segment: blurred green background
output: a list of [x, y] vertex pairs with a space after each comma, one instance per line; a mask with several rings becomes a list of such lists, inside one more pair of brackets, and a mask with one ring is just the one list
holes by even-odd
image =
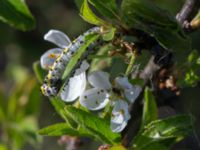
[[[8, 145], [8, 150], [12, 148], [23, 147], [24, 150], [30, 150], [36, 148], [52, 150], [60, 150], [64, 149], [64, 146], [60, 146], [57, 141], [60, 138], [45, 137], [41, 138], [36, 135], [36, 131], [41, 128], [62, 120], [60, 118], [56, 113], [46, 97], [42, 96], [39, 91], [39, 85], [34, 76], [32, 66], [34, 61], [38, 60], [45, 51], [56, 46], [49, 43], [43, 40], [43, 35], [51, 29], [57, 29], [66, 33], [72, 40], [91, 26], [84, 22], [79, 15], [79, 12], [73, 0], [27, 0], [27, 3], [32, 13], [35, 17], [37, 22], [36, 28], [34, 30], [26, 32], [22, 32], [14, 29], [5, 24], [0, 22], [0, 106], [0, 150], [6, 150], [3, 145], [3, 143]], [[200, 86], [198, 85], [197, 87], [184, 89], [182, 90], [181, 103], [184, 110], [194, 115], [197, 121], [196, 124], [200, 128], [200, 112], [199, 108], [200, 102]], [[168, 10], [175, 15], [181, 7], [184, 1], [185, 0], [155, 0], [160, 6]], [[197, 49], [200, 53], [200, 43], [199, 45], [200, 37], [200, 31], [191, 34], [193, 41], [192, 45], [194, 49]]]

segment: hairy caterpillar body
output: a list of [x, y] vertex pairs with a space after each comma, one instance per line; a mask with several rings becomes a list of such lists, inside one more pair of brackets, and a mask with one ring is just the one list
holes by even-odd
[[[83, 45], [84, 45], [85, 39], [86, 36], [90, 34], [96, 34], [100, 33], [100, 27], [94, 27], [85, 32], [82, 36], [81, 34], [76, 40], [75, 39], [69, 47], [64, 49], [60, 55], [53, 64], [47, 75], [44, 80], [42, 87], [41, 85], [41, 90], [44, 95], [49, 97], [50, 96], [55, 96], [57, 95], [59, 90], [60, 90], [61, 84], [61, 78], [67, 65], [72, 57], [76, 54], [79, 48]], [[72, 76], [77, 68], [78, 67], [79, 67], [82, 61], [82, 60], [86, 59], [89, 54], [93, 53], [96, 46], [103, 42], [99, 37], [97, 40], [89, 45], [86, 50], [82, 55], [67, 78], [69, 79], [71, 75]], [[65, 83], [67, 83], [66, 80]]]

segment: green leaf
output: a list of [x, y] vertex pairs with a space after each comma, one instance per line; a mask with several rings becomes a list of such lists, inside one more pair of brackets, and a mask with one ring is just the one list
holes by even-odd
[[40, 63], [41, 62], [38, 61], [34, 62], [33, 67], [34, 72], [37, 78], [40, 83], [43, 83], [43, 80], [46, 74], [45, 70], [42, 69], [40, 65]]
[[89, 1], [85, 0], [84, 1], [81, 7], [80, 12], [81, 15], [84, 20], [92, 24], [100, 26], [106, 24], [103, 20], [96, 16], [90, 8], [88, 4], [88, 2]]
[[56, 97], [52, 98], [50, 100], [51, 103], [54, 107], [56, 111], [72, 128], [77, 128], [78, 124], [71, 118], [65, 110], [66, 105], [65, 104], [60, 98]]
[[109, 121], [106, 120], [98, 117], [95, 115], [91, 113], [89, 113], [71, 106], [67, 106], [65, 110], [71, 117], [72, 118], [81, 126], [87, 130], [89, 130], [92, 134], [93, 132], [95, 136], [102, 141], [109, 144], [118, 143], [121, 137], [120, 134], [114, 133], [112, 132], [110, 128], [110, 124]]
[[[114, 37], [116, 29], [117, 28], [112, 28], [108, 29], [109, 31], [107, 33], [103, 34], [103, 40], [106, 41], [111, 41]], [[105, 32], [106, 32], [106, 31], [105, 30]]]
[[193, 120], [191, 116], [187, 115], [178, 115], [180, 116], [176, 116], [170, 117], [166, 119], [153, 121], [144, 127], [142, 131], [138, 134], [134, 140], [134, 144], [133, 145], [137, 147], [140, 150], [142, 150], [148, 147], [153, 144], [158, 143], [166, 145], [168, 147], [176, 142], [180, 141], [181, 140], [191, 132], [193, 128]]
[[153, 94], [148, 87], [146, 87], [144, 93], [144, 105], [143, 110], [142, 125], [143, 127], [153, 121], [157, 119], [158, 115], [158, 112], [156, 102], [154, 97]]
[[[76, 66], [78, 61], [83, 58], [84, 55], [87, 50], [87, 47], [92, 43], [98, 39], [100, 35], [96, 34], [91, 34], [85, 37], [85, 44], [81, 46], [70, 60], [66, 67], [66, 68], [62, 76], [63, 81], [65, 78], [65, 81], [67, 77], [69, 77], [72, 71]], [[59, 91], [62, 91], [62, 87], [61, 90]]]
[[54, 107], [57, 113], [61, 115], [59, 116], [64, 116], [64, 109], [65, 105], [64, 102], [59, 99], [60, 98], [55, 97], [53, 98], [51, 98], [50, 101], [51, 103]]
[[118, 9], [116, 4], [115, 0], [88, 0], [99, 12], [100, 13], [105, 17], [111, 19], [111, 20], [115, 19], [120, 20]]
[[172, 50], [176, 51], [177, 55], [181, 50], [181, 53], [186, 51], [190, 49], [190, 41], [185, 35], [173, 16], [166, 11], [156, 6], [157, 5], [153, 2], [148, 0], [123, 0], [122, 5], [122, 12], [123, 20], [129, 28], [134, 28], [139, 29], [148, 33], [156, 38], [163, 47]]
[[20, 0], [0, 0], [0, 20], [16, 28], [24, 31], [27, 30], [33, 29], [35, 26], [35, 20], [33, 16], [31, 14], [26, 5], [24, 1]]
[[112, 59], [112, 60], [110, 72], [110, 77], [113, 79], [120, 75], [124, 73], [125, 74], [127, 66], [127, 63], [125, 63], [124, 58], [120, 57], [116, 58], [118, 57]]
[[199, 59], [200, 61], [200, 56], [198, 52], [199, 51], [193, 50], [188, 56], [186, 61], [179, 66], [179, 69], [183, 72], [180, 76], [178, 81], [178, 85], [183, 88], [188, 87], [193, 87], [197, 85], [200, 80], [200, 66]]
[[191, 132], [193, 125], [193, 118], [189, 115], [178, 115], [180, 116], [175, 116], [167, 118], [168, 119], [158, 120], [154, 121], [150, 123], [146, 126], [145, 125], [145, 130], [143, 133], [143, 135], [146, 135], [153, 138], [157, 138], [158, 134], [161, 137], [171, 137], [169, 136], [181, 137], [186, 135], [190, 132]]
[[38, 132], [40, 135], [53, 136], [57, 136], [68, 135], [72, 136], [85, 137], [93, 137], [92, 135], [87, 133], [88, 132], [85, 132], [79, 128], [80, 129], [76, 130], [70, 126], [66, 123], [57, 123], [59, 124], [55, 124], [44, 128], [39, 130]]

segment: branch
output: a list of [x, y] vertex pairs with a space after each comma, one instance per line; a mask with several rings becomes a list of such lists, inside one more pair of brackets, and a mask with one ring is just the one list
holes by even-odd
[[191, 31], [191, 27], [190, 23], [193, 18], [195, 17], [199, 10], [200, 6], [200, 0], [186, 0], [186, 1], [182, 8], [178, 14], [176, 16], [177, 21], [178, 21], [183, 29], [187, 32]]

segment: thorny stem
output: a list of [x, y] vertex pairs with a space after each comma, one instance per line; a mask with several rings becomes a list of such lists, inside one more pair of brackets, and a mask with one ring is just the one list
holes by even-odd
[[[134, 103], [130, 106], [131, 114], [131, 118], [128, 123], [127, 127], [125, 129], [122, 133], [123, 141], [122, 139], [122, 144], [127, 147], [129, 147], [134, 137], [137, 133], [139, 131], [140, 121], [141, 123], [142, 105], [142, 101], [144, 89], [144, 87], [143, 88], [143, 92], [141, 92], [139, 96]], [[180, 24], [182, 28], [186, 31], [188, 31], [190, 26], [190, 22], [195, 16], [198, 12], [200, 5], [200, 0], [186, 0], [186, 1], [183, 7], [177, 15], [176, 18], [177, 20]], [[154, 56], [152, 56], [142, 73], [141, 72], [140, 76], [145, 82], [145, 86], [149, 84], [148, 83], [152, 78], [159, 70], [161, 67], [161, 65], [155, 63], [154, 58]]]

